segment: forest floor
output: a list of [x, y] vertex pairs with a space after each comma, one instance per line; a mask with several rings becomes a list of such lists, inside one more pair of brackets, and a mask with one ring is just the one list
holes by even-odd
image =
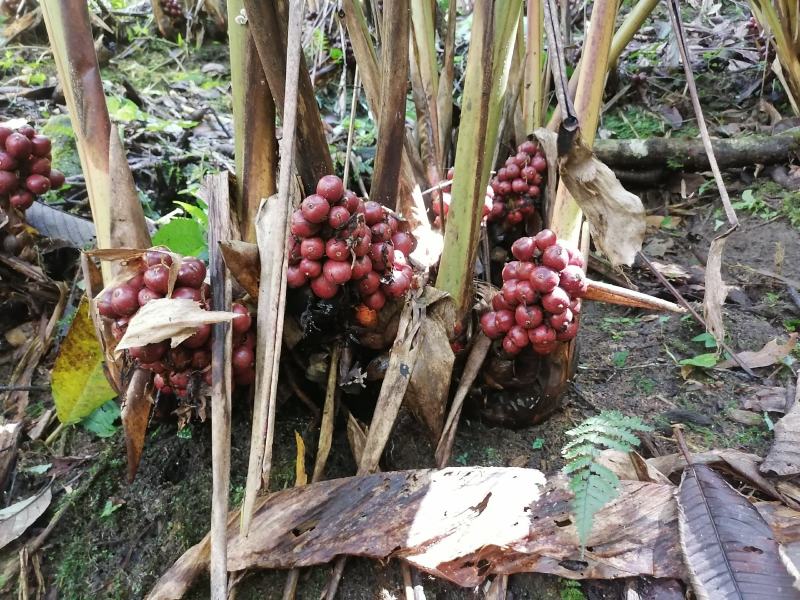
[[[734, 448], [764, 456], [772, 441], [771, 418], [754, 411], [745, 419], [740, 411], [762, 389], [794, 386], [800, 357], [797, 351], [751, 380], [741, 370], [684, 366], [680, 362], [709, 352], [701, 326], [687, 316], [650, 314], [637, 310], [590, 303], [582, 317], [577, 374], [563, 398], [563, 409], [541, 425], [513, 430], [491, 426], [467, 414], [459, 427], [450, 464], [529, 467], [551, 472], [560, 468], [565, 431], [601, 410], [612, 409], [638, 416], [654, 427], [643, 454], [675, 452], [669, 424], [684, 422], [690, 449]], [[65, 498], [64, 489], [86, 491], [51, 533], [40, 555], [48, 599], [143, 598], [161, 573], [207, 532], [210, 512], [211, 453], [209, 424], [194, 424], [179, 434], [174, 423], [152, 424], [135, 482], [126, 484], [125, 448], [121, 433], [102, 439], [81, 427], [68, 427], [51, 448], [36, 440], [21, 444], [12, 492], [3, 498], [5, 506], [38, 488], [56, 471], [53, 506], [32, 530], [40, 530]], [[204, 172], [230, 167], [232, 146], [226, 47], [212, 42], [197, 50], [141, 36], [124, 50], [110, 51], [103, 69], [113, 119], [123, 125], [137, 181], [153, 219], [174, 208], [173, 200], [190, 200]], [[723, 310], [731, 348], [737, 351], [757, 349], [800, 328], [800, 309], [787, 291], [787, 281], [800, 282], [800, 193], [784, 189], [750, 169], [729, 170], [725, 178], [738, 207], [741, 225], [726, 244], [724, 278], [734, 289]], [[607, 96], [623, 91], [602, 117], [601, 136], [623, 138], [668, 135], [697, 136], [684, 80], [659, 23], [644, 29], [626, 56]], [[661, 263], [686, 269], [694, 277], [676, 281], [682, 291], [699, 307], [705, 253], [723, 218], [711, 175], [674, 172], [637, 187], [655, 224], [647, 230], [646, 252]], [[776, 86], [760, 87], [764, 61], [747, 62], [754, 51], [725, 44], [716, 28], [708, 27], [697, 69], [698, 83], [713, 135], [726, 137], [770, 130], [768, 105], [790, 114]], [[292, 398], [279, 407], [271, 490], [294, 485], [297, 430], [308, 448], [315, 448], [318, 432], [307, 409]], [[397, 562], [348, 561], [338, 596], [345, 599], [403, 598], [402, 580]], [[52, 58], [40, 40], [6, 48], [0, 66], [7, 85], [29, 90], [54, 84]], [[576, 584], [552, 576], [520, 575], [510, 577], [510, 598], [525, 599], [619, 598], [622, 585]], [[385, 452], [384, 470], [434, 467], [433, 448], [419, 424], [407, 413], [402, 413]], [[236, 506], [243, 495], [252, 409], [244, 398], [234, 408], [231, 503]], [[56, 131], [60, 112], [52, 99], [33, 100], [20, 93], [0, 99], [0, 121], [21, 117]], [[284, 572], [249, 573], [237, 587], [239, 600], [282, 598]], [[86, 209], [75, 157], [66, 152], [59, 163], [75, 185], [64, 194], [47, 199], [79, 213]], [[340, 422], [326, 472], [327, 478], [350, 476], [357, 470]], [[328, 577], [329, 566], [303, 570], [297, 597], [316, 600]], [[477, 598], [482, 594], [422, 576], [427, 597], [441, 599]], [[365, 113], [357, 122], [357, 154], [367, 175], [375, 134]], [[623, 274], [643, 291], [669, 297], [648, 269], [635, 266]], [[33, 420], [54, 404], [48, 391], [33, 391], [27, 415]], [[338, 75], [320, 82], [323, 109], [336, 105]], [[14, 362], [14, 347], [0, 341], [0, 381], [6, 381]], [[346, 129], [332, 111], [327, 111], [331, 144], [340, 146]], [[53, 355], [41, 363], [33, 383], [47, 385]], [[19, 315], [1, 314], [0, 331], [19, 325]], [[189, 598], [207, 598], [207, 583], [198, 581]], [[135, 106], [125, 81], [137, 90], [143, 106]], [[51, 268], [60, 269], [77, 254], [69, 254]], [[49, 475], [31, 467], [52, 464]], [[199, 124], [172, 126], [180, 119]], [[732, 68], [731, 53], [743, 64]], [[16, 545], [3, 552], [13, 557]]]

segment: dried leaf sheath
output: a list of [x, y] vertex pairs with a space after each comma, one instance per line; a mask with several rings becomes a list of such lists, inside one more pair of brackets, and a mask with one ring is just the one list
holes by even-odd
[[754, 506], [705, 465], [690, 465], [685, 472], [678, 493], [680, 542], [685, 561], [696, 593], [699, 598], [713, 600], [767, 598], [776, 600], [800, 598], [800, 592], [793, 587], [794, 582], [781, 561], [773, 532]]

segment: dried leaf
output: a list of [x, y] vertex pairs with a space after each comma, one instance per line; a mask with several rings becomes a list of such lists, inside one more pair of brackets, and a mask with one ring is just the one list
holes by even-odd
[[124, 336], [116, 346], [116, 351], [171, 339], [171, 346], [175, 347], [194, 333], [201, 325], [228, 322], [236, 317], [236, 313], [221, 311], [207, 311], [201, 308], [200, 304], [190, 299], [160, 298], [149, 302], [144, 306], [131, 318]]
[[152, 399], [147, 388], [152, 376], [151, 372], [143, 369], [137, 369], [133, 375], [125, 393], [121, 414], [126, 446], [127, 464], [127, 473], [128, 481], [132, 482], [138, 469], [145, 441], [146, 433], [150, 412], [153, 405]]
[[758, 412], [764, 412], [785, 413], [787, 402], [787, 389], [783, 387], [765, 387], [755, 390], [753, 397], [745, 398], [742, 405], [745, 409]]
[[69, 331], [61, 346], [53, 368], [51, 385], [53, 397], [59, 420], [63, 423], [74, 423], [87, 416], [104, 403], [117, 396], [104, 374], [104, 353], [95, 335], [95, 330], [88, 311], [88, 302], [84, 295], [77, 310]]
[[404, 401], [411, 412], [427, 429], [433, 441], [438, 441], [443, 427], [448, 395], [455, 357], [449, 342], [449, 330], [455, 321], [455, 305], [450, 297], [428, 286], [425, 295], [431, 299], [417, 337], [419, 352], [427, 359], [417, 362], [408, 385]]
[[9, 476], [11, 473], [12, 469], [16, 463], [19, 441], [22, 430], [22, 424], [18, 422], [0, 424], [0, 457], [0, 489], [5, 491]]
[[[782, 345], [777, 338], [770, 341], [760, 350], [756, 351], [747, 351], [739, 353], [736, 356], [746, 365], [751, 368], [756, 368], [770, 366], [781, 362], [784, 358], [790, 354], [797, 344], [798, 333], [791, 333], [788, 340]], [[728, 368], [739, 365], [736, 361], [729, 359], [716, 366], [719, 368]]]
[[110, 212], [111, 218], [110, 225], [111, 243], [112, 247], [129, 247], [146, 248], [152, 245], [142, 206], [125, 153], [117, 126], [112, 124], [110, 128], [109, 141], [109, 192], [106, 198], [113, 198], [113, 208]]
[[261, 271], [258, 246], [255, 244], [234, 240], [220, 242], [220, 247], [225, 263], [231, 274], [252, 298], [257, 299], [259, 294], [260, 269]]
[[761, 472], [766, 474], [773, 473], [782, 476], [797, 475], [800, 471], [800, 403], [795, 402], [789, 412], [775, 423], [774, 440], [772, 447], [760, 467]]
[[43, 514], [50, 504], [52, 499], [51, 489], [49, 485], [38, 494], [18, 502], [0, 510], [0, 550], [16, 539]]
[[632, 265], [637, 253], [641, 250], [646, 229], [645, 212], [640, 198], [624, 189], [622, 185], [612, 171], [595, 156], [582, 140], [578, 139], [567, 156], [560, 160], [559, 173], [568, 190], [586, 216], [592, 237], [599, 250], [606, 255], [614, 266], [622, 264]]
[[305, 445], [302, 436], [295, 430], [295, 439], [297, 448], [295, 472], [295, 486], [305, 486], [308, 482], [308, 478], [305, 467]]
[[750, 598], [791, 599], [800, 598], [800, 592], [793, 587], [794, 581], [782, 563], [773, 532], [754, 506], [709, 468], [703, 465], [694, 465], [686, 469], [678, 492], [679, 524], [681, 547], [696, 595], [702, 599], [746, 599]]

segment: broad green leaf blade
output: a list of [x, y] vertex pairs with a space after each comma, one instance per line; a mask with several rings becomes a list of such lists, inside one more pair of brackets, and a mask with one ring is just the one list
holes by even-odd
[[717, 364], [718, 358], [716, 353], [705, 353], [694, 357], [681, 360], [679, 364], [683, 366], [694, 366], [704, 368], [712, 368]]
[[107, 402], [95, 410], [86, 418], [82, 422], [83, 427], [101, 438], [105, 438], [112, 437], [120, 428], [114, 423], [120, 418], [121, 414], [119, 406], [115, 401], [112, 400]]
[[88, 313], [88, 302], [85, 297], [81, 301], [69, 331], [62, 344], [52, 372], [52, 393], [58, 417], [61, 422], [67, 424], [79, 421], [116, 396], [114, 391], [107, 380], [103, 370], [104, 354], [95, 336], [95, 331]]
[[185, 256], [200, 256], [207, 253], [206, 239], [204, 231], [199, 223], [193, 219], [187, 218], [175, 218], [163, 225], [153, 237], [153, 245], [165, 245], [172, 251]]

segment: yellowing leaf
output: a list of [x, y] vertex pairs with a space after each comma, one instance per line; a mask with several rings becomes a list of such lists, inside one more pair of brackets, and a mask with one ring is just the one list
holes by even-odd
[[63, 423], [72, 423], [81, 420], [116, 395], [106, 378], [103, 369], [104, 354], [95, 336], [95, 331], [88, 312], [89, 304], [85, 296], [81, 301], [69, 331], [62, 344], [52, 372], [52, 392], [59, 420]]
[[296, 475], [295, 486], [303, 486], [307, 484], [308, 480], [307, 474], [305, 468], [305, 445], [302, 436], [295, 430], [295, 438], [297, 447], [296, 464]]

